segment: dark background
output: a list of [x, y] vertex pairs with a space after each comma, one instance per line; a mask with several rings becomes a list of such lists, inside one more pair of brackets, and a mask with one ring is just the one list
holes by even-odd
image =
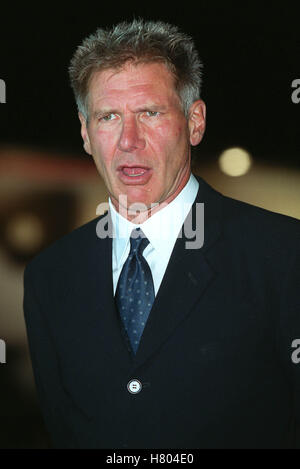
[[148, 19], [160, 19], [177, 25], [194, 38], [204, 64], [204, 80], [202, 96], [207, 105], [207, 130], [201, 149], [207, 158], [212, 158], [226, 147], [236, 145], [246, 148], [258, 158], [282, 161], [299, 166], [299, 141], [298, 137], [300, 106], [291, 102], [291, 82], [300, 76], [300, 8], [291, 2], [270, 3], [246, 2], [197, 1], [162, 4], [158, 5], [151, 2], [103, 2], [93, 3], [87, 2], [56, 5], [52, 3], [41, 6], [6, 4], [1, 20], [1, 38], [0, 77], [7, 82], [7, 105], [0, 105], [1, 143], [13, 142], [60, 151], [82, 154], [82, 147], [75, 105], [69, 83], [67, 70], [71, 56], [82, 40], [99, 26], [109, 26], [120, 21], [141, 17]]
[[[248, 150], [259, 161], [269, 164], [278, 163], [295, 170], [300, 168], [300, 148], [299, 139], [300, 105], [292, 102], [292, 81], [300, 77], [300, 9], [295, 2], [276, 3], [203, 1], [194, 2], [165, 3], [141, 2], [74, 2], [69, 4], [48, 2], [43, 4], [25, 2], [21, 4], [6, 1], [0, 5], [0, 78], [6, 81], [6, 104], [0, 104], [0, 148], [9, 146], [33, 149], [39, 152], [39, 158], [48, 161], [51, 154], [60, 154], [53, 164], [63, 169], [64, 158], [72, 167], [84, 157], [76, 107], [70, 86], [67, 70], [72, 54], [85, 37], [100, 27], [110, 26], [121, 21], [140, 17], [151, 20], [161, 20], [175, 24], [194, 38], [204, 65], [204, 77], [202, 97], [207, 106], [207, 128], [197, 156], [210, 162], [215, 160], [223, 150], [231, 146], [239, 146]], [[25, 334], [22, 345], [7, 339], [7, 364], [0, 364], [0, 448], [47, 448], [50, 443], [44, 427], [36, 397], [18, 381], [25, 354], [29, 360]], [[12, 217], [29, 208], [42, 220], [48, 236], [44, 240], [44, 247], [70, 230], [74, 224], [72, 217], [76, 204], [73, 193], [52, 191], [15, 194], [13, 187], [11, 199], [2, 202], [0, 225], [0, 245], [10, 257], [11, 265], [23, 267], [29, 259], [13, 247], [1, 232]], [[2, 175], [8, 160], [4, 160], [0, 155]], [[19, 321], [23, 320], [20, 304]], [[0, 338], [6, 339], [2, 334], [0, 325]], [[7, 312], [3, 307], [3, 318]], [[36, 163], [32, 163], [32, 173]]]

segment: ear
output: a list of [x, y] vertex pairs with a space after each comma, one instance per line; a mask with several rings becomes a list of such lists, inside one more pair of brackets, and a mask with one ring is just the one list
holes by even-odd
[[189, 117], [188, 122], [190, 137], [190, 142], [192, 146], [198, 145], [202, 139], [205, 131], [206, 121], [206, 108], [205, 103], [201, 100], [196, 100], [191, 106], [189, 110]]
[[90, 142], [88, 133], [86, 120], [82, 113], [80, 111], [78, 114], [81, 124], [81, 135], [84, 143], [83, 146], [85, 151], [90, 155], [92, 155]]

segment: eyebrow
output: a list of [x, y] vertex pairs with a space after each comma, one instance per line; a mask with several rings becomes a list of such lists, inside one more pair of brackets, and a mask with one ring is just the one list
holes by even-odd
[[140, 109], [139, 107], [136, 112], [141, 112], [150, 110], [151, 111], [164, 111], [168, 108], [166, 106], [157, 104], [151, 104], [147, 105], [143, 105]]

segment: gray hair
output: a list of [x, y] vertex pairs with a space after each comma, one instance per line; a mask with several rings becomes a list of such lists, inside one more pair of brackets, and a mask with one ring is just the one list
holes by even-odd
[[191, 104], [199, 98], [202, 79], [202, 65], [193, 41], [190, 37], [179, 31], [178, 27], [159, 21], [145, 21], [141, 19], [130, 22], [122, 22], [109, 29], [98, 28], [95, 33], [86, 38], [76, 50], [70, 62], [69, 73], [71, 84], [75, 97], [78, 109], [87, 120], [88, 116], [88, 90], [91, 77], [95, 71], [111, 69], [121, 69], [129, 60], [135, 63], [160, 62], [165, 64], [174, 76], [176, 90], [181, 101], [182, 108], [187, 118]]

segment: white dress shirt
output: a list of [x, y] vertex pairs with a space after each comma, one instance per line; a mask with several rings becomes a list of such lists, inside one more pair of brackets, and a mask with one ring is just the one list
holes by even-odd
[[115, 294], [119, 277], [130, 250], [130, 235], [133, 229], [140, 227], [143, 232], [150, 242], [142, 254], [148, 263], [151, 270], [154, 284], [155, 295], [157, 294], [173, 250], [177, 238], [186, 217], [197, 195], [199, 184], [195, 177], [191, 174], [188, 182], [177, 196], [167, 205], [155, 213], [144, 222], [140, 224], [135, 224], [129, 221], [117, 212], [109, 197], [109, 206], [112, 222], [113, 234], [112, 257], [113, 280], [114, 294]]

